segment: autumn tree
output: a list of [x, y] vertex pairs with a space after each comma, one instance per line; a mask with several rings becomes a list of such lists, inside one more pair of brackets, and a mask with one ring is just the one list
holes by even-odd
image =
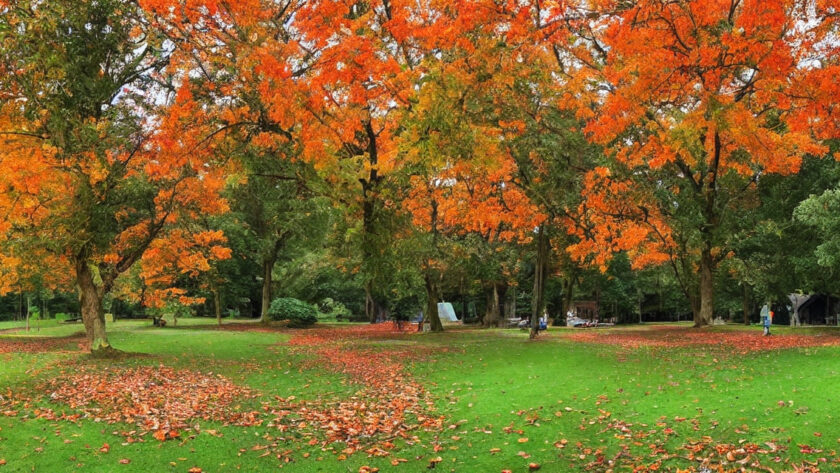
[[[610, 166], [591, 176], [589, 197], [602, 203], [599, 224], [590, 228], [591, 233], [613, 234], [614, 238], [593, 238], [603, 244], [588, 248], [595, 252], [627, 246], [628, 241], [655, 243], [660, 254], [674, 260], [693, 302], [697, 327], [711, 322], [714, 309], [714, 272], [728, 252], [725, 236], [738, 227], [738, 210], [745, 198], [755, 191], [755, 181], [760, 175], [797, 173], [803, 156], [827, 151], [819, 141], [836, 133], [836, 114], [831, 113], [831, 94], [836, 93], [836, 81], [826, 81], [837, 69], [836, 6], [831, 2], [734, 0], [665, 2], [658, 0], [634, 2], [576, 2], [567, 9], [545, 14], [557, 26], [547, 44], [558, 54], [561, 74], [569, 74], [569, 101], [589, 123], [586, 130], [593, 141], [606, 147], [611, 158]], [[663, 260], [650, 245], [650, 251], [640, 252], [634, 267]], [[594, 189], [610, 193], [627, 191], [627, 197], [608, 197]]]
[[166, 81], [170, 49], [149, 25], [144, 14], [133, 1], [108, 0], [93, 2], [56, 1], [51, 2], [5, 1], [0, 22], [0, 160], [9, 171], [0, 176], [4, 191], [0, 200], [7, 239], [19, 235], [41, 235], [26, 251], [46, 251], [67, 262], [65, 266], [52, 269], [74, 273], [90, 349], [97, 356], [113, 351], [105, 331], [103, 297], [111, 291], [118, 276], [133, 266], [153, 243], [165, 237], [170, 223], [202, 213], [210, 214], [225, 210], [225, 204], [216, 197], [222, 181], [213, 174], [214, 165], [183, 147], [177, 132], [179, 120], [170, 120], [168, 126], [158, 128], [156, 105], [168, 98], [158, 85]]
[[[504, 292], [516, 265], [499, 256], [507, 246], [528, 243], [533, 237], [533, 232], [543, 218], [520, 188], [514, 184], [516, 164], [508, 149], [501, 145], [502, 131], [486, 112], [492, 103], [476, 84], [477, 78], [486, 75], [485, 67], [493, 68], [497, 65], [483, 57], [458, 54], [456, 60], [440, 66], [427, 76], [417, 103], [413, 107], [400, 138], [401, 153], [398, 158], [402, 171], [410, 175], [403, 203], [416, 228], [423, 234], [428, 251], [421, 262], [426, 288], [429, 312], [434, 329], [444, 269], [451, 263], [444, 254], [474, 255], [482, 268], [479, 272], [487, 283], [487, 312], [483, 320], [486, 325], [497, 326], [501, 321]], [[453, 110], [450, 102], [454, 96], [460, 107]], [[460, 251], [453, 251], [453, 247], [461, 247]]]

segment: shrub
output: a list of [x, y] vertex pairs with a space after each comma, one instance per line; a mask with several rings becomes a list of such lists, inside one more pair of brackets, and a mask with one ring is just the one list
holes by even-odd
[[279, 298], [272, 301], [267, 315], [273, 320], [289, 320], [289, 327], [307, 327], [317, 322], [317, 310], [311, 305], [298, 299], [290, 298]]
[[350, 319], [352, 315], [351, 311], [342, 303], [331, 298], [324, 298], [318, 305], [318, 309], [322, 315], [319, 320], [333, 320], [340, 321], [344, 319]]

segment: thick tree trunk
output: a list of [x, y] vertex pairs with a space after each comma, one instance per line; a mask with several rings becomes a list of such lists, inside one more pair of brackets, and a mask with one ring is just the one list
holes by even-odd
[[427, 299], [427, 307], [423, 322], [424, 323], [430, 323], [431, 332], [443, 332], [443, 326], [439, 316], [438, 306], [439, 296], [436, 285], [429, 274], [424, 277]]
[[[382, 178], [378, 173], [378, 150], [377, 135], [371, 121], [367, 120], [364, 124], [365, 132], [367, 139], [367, 153], [369, 169], [367, 177], [359, 180], [362, 187], [362, 227], [363, 232], [362, 259], [363, 267], [366, 271], [370, 271], [371, 261], [374, 257], [374, 248], [375, 244], [372, 238], [375, 231], [374, 227], [377, 211], [377, 188]], [[367, 320], [371, 323], [376, 323], [379, 315], [378, 305], [373, 294], [372, 275], [368, 272], [368, 278], [365, 284], [365, 313]]]
[[272, 297], [272, 273], [275, 262], [275, 258], [266, 258], [263, 263], [263, 277], [262, 286], [261, 309], [261, 317], [260, 321], [265, 324], [269, 323], [270, 319], [268, 314]]
[[690, 294], [688, 298], [689, 298], [689, 302], [692, 312], [692, 320], [697, 321], [700, 316], [700, 298], [695, 287]]
[[107, 338], [103, 306], [104, 291], [98, 283], [87, 261], [82, 260], [75, 263], [76, 281], [78, 286], [81, 314], [90, 346], [91, 354], [95, 356], [107, 356], [114, 351]]
[[710, 246], [706, 245], [701, 252], [700, 269], [699, 300], [700, 306], [699, 310], [695, 315], [694, 326], [699, 327], [711, 325], [714, 313], [714, 262]]
[[377, 322], [377, 318], [378, 316], [376, 308], [376, 304], [372, 292], [372, 282], [368, 281], [365, 285], [365, 311], [366, 319], [372, 324]]
[[535, 339], [539, 332], [539, 320], [542, 315], [545, 305], [544, 297], [545, 289], [545, 282], [548, 272], [549, 243], [545, 225], [541, 225], [539, 229], [537, 239], [537, 251], [534, 281], [534, 287], [532, 295], [532, 301], [531, 324], [529, 339]]
[[484, 327], [497, 327], [501, 324], [503, 316], [502, 302], [504, 298], [504, 293], [506, 292], [500, 283], [494, 282], [491, 289], [487, 292], [487, 306], [483, 323]]

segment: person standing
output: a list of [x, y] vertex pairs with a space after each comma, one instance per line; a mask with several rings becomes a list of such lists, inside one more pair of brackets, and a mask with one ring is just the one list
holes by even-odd
[[772, 319], [773, 313], [769, 307], [766, 303], [762, 308], [760, 313], [761, 319], [764, 329], [763, 336], [770, 336], [770, 327], [772, 323]]

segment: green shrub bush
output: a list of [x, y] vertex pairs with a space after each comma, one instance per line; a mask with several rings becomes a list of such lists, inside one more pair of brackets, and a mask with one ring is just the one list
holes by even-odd
[[352, 315], [351, 311], [342, 303], [331, 298], [325, 298], [318, 303], [318, 310], [322, 315], [318, 318], [321, 320], [337, 320], [335, 321], [349, 320]]
[[292, 298], [277, 298], [271, 304], [268, 313], [269, 317], [273, 320], [289, 320], [289, 326], [298, 328], [310, 326], [317, 322], [317, 311], [313, 306], [303, 301]]

